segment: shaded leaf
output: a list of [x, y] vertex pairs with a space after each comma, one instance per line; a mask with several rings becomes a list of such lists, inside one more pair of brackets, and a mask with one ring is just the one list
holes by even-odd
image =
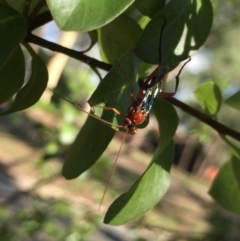
[[26, 84], [17, 94], [12, 104], [9, 109], [5, 112], [0, 115], [5, 115], [14, 112], [25, 109], [35, 104], [40, 98], [42, 94], [46, 88], [48, 79], [48, 74], [45, 63], [43, 61], [31, 48], [29, 45], [28, 49], [30, 54], [31, 54], [32, 60], [32, 70], [30, 78]]
[[57, 24], [62, 30], [85, 31], [89, 31], [100, 27], [105, 25], [121, 14], [123, 12], [131, 5], [134, 0], [120, 0], [122, 1], [114, 0], [100, 0], [102, 1], [95, 0], [68, 0], [67, 5], [65, 1], [55, 0], [47, 0], [48, 5], [53, 17]]
[[145, 15], [151, 18], [159, 11], [165, 6], [165, 0], [147, 0], [149, 1], [143, 0], [136, 0], [133, 5], [144, 15]]
[[135, 46], [140, 35], [142, 31], [139, 25], [129, 17], [125, 15], [121, 15], [110, 23], [99, 29], [99, 40], [100, 52], [101, 56], [104, 61], [109, 63], [113, 63], [120, 58], [124, 54], [130, 50]]
[[162, 50], [162, 57], [160, 62], [166, 64], [175, 64], [186, 59], [202, 46], [209, 34], [212, 25], [213, 15], [211, 2], [208, 0], [185, 0], [187, 1], [172, 0], [160, 11], [152, 19], [144, 30], [139, 40], [135, 51], [138, 57], [149, 63], [159, 64], [159, 55], [157, 50], [159, 45], [160, 34], [163, 26], [164, 18], [166, 19], [166, 25], [163, 31], [161, 50]]
[[99, 121], [89, 116], [86, 122], [80, 131], [75, 140], [68, 150], [66, 159], [63, 166], [62, 172], [63, 176], [67, 179], [72, 179], [77, 177], [85, 171], [98, 160], [101, 155], [105, 150], [114, 135], [115, 131], [106, 125]]
[[221, 92], [221, 91], [217, 85], [213, 82], [208, 82], [201, 84], [194, 92], [194, 94], [199, 103], [206, 113], [212, 116], [215, 116], [218, 112], [221, 106], [222, 99]]
[[104, 219], [104, 223], [114, 225], [121, 225], [128, 222], [140, 217], [155, 205], [164, 195], [168, 189], [170, 182], [170, 167], [172, 163], [173, 157], [173, 143], [171, 143], [163, 150], [158, 148], [154, 156], [151, 164], [144, 174], [138, 179], [128, 192], [124, 193], [118, 198], [114, 201], [108, 210]]
[[240, 175], [239, 177], [240, 169], [240, 160], [234, 156], [233, 156], [231, 160], [224, 164], [225, 165], [221, 168], [219, 173], [213, 183], [211, 188], [209, 192], [210, 194], [216, 202], [228, 210], [233, 212], [239, 215], [240, 213]]
[[4, 4], [0, 4], [0, 40], [1, 38], [0, 45], [0, 70], [4, 64], [9, 57], [11, 53], [18, 45], [24, 38], [26, 36], [27, 28], [27, 23], [25, 18], [12, 8]]
[[[29, 4], [28, 9], [29, 7], [28, 16], [32, 13], [33, 10], [40, 1], [38, 0], [34, 0], [28, 1], [26, 4], [26, 0], [6, 0], [6, 1], [9, 5], [10, 6], [16, 10], [20, 13], [23, 13], [24, 9], [25, 8], [27, 3]], [[47, 6], [43, 6], [39, 12], [38, 13], [38, 14], [43, 12], [47, 10]]]
[[240, 91], [237, 92], [231, 96], [227, 99], [225, 101], [226, 104], [233, 108], [237, 110], [240, 110]]
[[22, 86], [24, 82], [25, 70], [25, 60], [22, 51], [20, 47], [17, 47], [11, 54], [7, 61], [3, 67], [0, 71], [0, 103], [2, 103], [10, 99]]

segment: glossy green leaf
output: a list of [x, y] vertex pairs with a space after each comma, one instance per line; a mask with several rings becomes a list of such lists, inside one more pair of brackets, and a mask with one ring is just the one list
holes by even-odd
[[221, 168], [219, 173], [213, 183], [211, 188], [209, 192], [210, 194], [216, 202], [228, 210], [240, 215], [240, 174], [239, 176], [240, 170], [240, 160], [234, 156], [233, 156], [231, 161], [225, 163], [223, 167]]
[[172, 139], [176, 131], [178, 124], [179, 121], [177, 113], [174, 107], [168, 102], [163, 99], [157, 99], [154, 104], [153, 107], [153, 111], [156, 117], [159, 124], [160, 136], [161, 137], [158, 146], [163, 149], [167, 146]]
[[[95, 114], [100, 117], [101, 117], [110, 122], [121, 125], [123, 122], [123, 116], [126, 116], [127, 110], [131, 103], [130, 94], [130, 82], [133, 83], [135, 96], [139, 89], [139, 87], [136, 79], [140, 61], [133, 53], [134, 52], [130, 51], [119, 60], [113, 67], [102, 81], [96, 90], [88, 101], [90, 105], [94, 107]], [[100, 106], [113, 107], [117, 109], [122, 115], [116, 115], [113, 111], [109, 110], [103, 111], [104, 110], [93, 106]], [[102, 112], [104, 113], [104, 117], [102, 116]]]
[[26, 19], [15, 10], [8, 6], [0, 3], [0, 54], [0, 70], [4, 64], [9, 57], [12, 52], [24, 38], [26, 36], [27, 28], [27, 24]]
[[83, 31], [89, 31], [104, 26], [118, 16], [123, 12], [131, 5], [134, 0], [120, 0], [122, 1], [114, 0], [100, 0], [102, 1], [96, 0], [68, 0], [67, 2], [62, 0], [47, 0], [48, 5], [54, 19], [59, 27], [64, 30]]
[[233, 108], [237, 110], [240, 110], [240, 91], [237, 92], [231, 96], [227, 99], [225, 101], [226, 104]]
[[42, 94], [46, 88], [47, 87], [48, 75], [47, 69], [45, 64], [43, 61], [29, 46], [28, 49], [31, 55], [32, 59], [32, 66], [31, 74], [30, 78], [26, 84], [22, 89], [20, 89], [15, 98], [12, 104], [9, 109], [5, 112], [0, 114], [3, 115], [10, 114], [10, 113], [25, 109], [35, 104], [40, 98]]
[[143, 0], [136, 0], [133, 5], [144, 15], [145, 15], [151, 18], [159, 11], [165, 6], [165, 0], [147, 0], [149, 1]]
[[170, 143], [162, 152], [162, 149], [158, 147], [151, 164], [146, 171], [135, 183], [128, 192], [122, 194], [119, 198], [114, 201], [108, 210], [104, 219], [104, 223], [114, 225], [121, 225], [128, 222], [140, 217], [154, 206], [164, 195], [168, 189], [170, 184], [170, 169], [173, 159], [173, 143]]
[[208, 82], [201, 84], [194, 92], [194, 94], [199, 103], [206, 113], [212, 116], [215, 116], [218, 112], [221, 106], [222, 100], [221, 91], [217, 85], [213, 82]]
[[89, 116], [85, 124], [84, 124], [75, 140], [68, 150], [66, 159], [63, 166], [62, 172], [63, 176], [67, 179], [72, 179], [77, 177], [85, 171], [98, 160], [101, 155], [105, 150], [114, 135], [115, 131], [108, 126], [90, 116]]
[[121, 57], [127, 52], [133, 48], [134, 48], [140, 35], [142, 31], [139, 25], [129, 17], [125, 15], [121, 15], [113, 21], [103, 27], [98, 31], [99, 35], [99, 40], [100, 52], [101, 56], [104, 61], [109, 63], [113, 63]]
[[162, 50], [161, 63], [170, 64], [168, 65], [175, 64], [186, 59], [202, 46], [209, 34], [212, 25], [213, 15], [211, 2], [208, 0], [188, 0], [182, 1], [176, 0], [172, 0], [160, 11], [152, 19], [144, 30], [140, 38], [135, 51], [140, 58], [146, 62], [155, 64], [159, 64], [159, 54], [158, 50], [160, 34], [163, 26], [164, 18], [166, 19], [166, 25], [163, 30], [161, 49]]
[[22, 51], [20, 47], [17, 47], [11, 54], [7, 61], [3, 67], [0, 71], [0, 103], [2, 103], [10, 99], [22, 86], [24, 82], [25, 70], [25, 60]]
[[150, 165], [146, 171], [135, 183], [128, 192], [123, 194], [115, 200], [108, 210], [104, 220], [104, 222], [114, 225], [120, 225], [140, 217], [155, 205], [165, 194], [170, 184], [170, 168], [173, 158], [173, 145], [171, 142], [173, 136], [176, 130], [178, 123], [178, 117], [174, 108], [166, 101], [158, 99], [154, 104], [153, 109], [158, 121], [160, 130], [160, 136], [158, 146]]

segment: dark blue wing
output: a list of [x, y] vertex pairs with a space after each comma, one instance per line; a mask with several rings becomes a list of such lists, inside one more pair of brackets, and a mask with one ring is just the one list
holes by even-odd
[[162, 90], [163, 88], [163, 86], [167, 78], [169, 70], [168, 66], [162, 66], [158, 72], [149, 83], [148, 82], [147, 88], [141, 103], [140, 102], [140, 107], [142, 110], [146, 110], [146, 116], [148, 116], [154, 102], [157, 97]]

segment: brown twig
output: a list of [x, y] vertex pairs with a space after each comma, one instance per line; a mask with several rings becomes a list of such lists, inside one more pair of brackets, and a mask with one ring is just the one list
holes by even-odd
[[227, 135], [237, 140], [238, 141], [240, 141], [240, 133], [235, 131], [232, 129], [216, 121], [207, 115], [195, 109], [176, 99], [172, 97], [168, 98], [166, 98], [166, 100], [175, 106], [179, 108], [185, 112], [198, 119], [204, 123], [208, 125], [218, 132], [218, 133], [223, 135]]
[[108, 71], [111, 69], [112, 65], [99, 61], [84, 54], [82, 52], [67, 48], [52, 42], [48, 41], [37, 36], [29, 33], [25, 39], [25, 41], [33, 43], [48, 49], [68, 55], [70, 57], [74, 58], [83, 62], [87, 64], [93, 68], [99, 68]]

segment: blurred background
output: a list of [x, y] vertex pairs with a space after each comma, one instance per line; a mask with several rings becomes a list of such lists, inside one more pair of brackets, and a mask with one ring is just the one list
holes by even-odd
[[[156, 121], [151, 117], [147, 128], [139, 130], [135, 136], [129, 136], [125, 142], [111, 184], [100, 212], [98, 210], [99, 203], [111, 169], [122, 139], [122, 133], [116, 133], [115, 137], [98, 162], [88, 171], [75, 180], [65, 180], [60, 173], [68, 147], [73, 141], [88, 115], [46, 90], [40, 101], [30, 109], [0, 118], [0, 135], [1, 139], [0, 152], [0, 240], [10, 241], [21, 240], [60, 240], [73, 241], [84, 240], [88, 241], [97, 240], [135, 241], [154, 240], [168, 241], [183, 240], [197, 241], [202, 240], [228, 240], [232, 241], [240, 240], [240, 218], [216, 205], [207, 193], [212, 181], [223, 163], [230, 159], [230, 151], [213, 130], [187, 114], [177, 109], [180, 120], [179, 126], [174, 138], [175, 144], [174, 166], [171, 171], [172, 179], [171, 187], [161, 202], [140, 219], [120, 227], [113, 227], [102, 224], [104, 213], [109, 205], [118, 195], [127, 190], [131, 185], [146, 168], [156, 148], [159, 133]], [[191, 61], [183, 70], [176, 98], [200, 110], [193, 92], [202, 82], [213, 81], [220, 87], [224, 99], [235, 93], [239, 89], [240, 77], [239, 69], [240, 57], [239, 53], [240, 23], [239, 3], [234, 0], [224, 2], [213, 0], [214, 23], [210, 34], [204, 46], [193, 56]], [[47, 63], [49, 74], [49, 88], [56, 88], [56, 92], [90, 110], [86, 102], [99, 83], [99, 78], [87, 65], [63, 55], [34, 45], [35, 49]], [[61, 45], [81, 51], [89, 47], [90, 39], [87, 33], [62, 32], [51, 22], [43, 27], [36, 30], [36, 34], [50, 41], [57, 42]], [[219, 121], [236, 130], [240, 130], [240, 125], [237, 111], [223, 105], [219, 114]], [[94, 45], [87, 55], [100, 60], [98, 46]], [[99, 71], [103, 77], [107, 72]]]

